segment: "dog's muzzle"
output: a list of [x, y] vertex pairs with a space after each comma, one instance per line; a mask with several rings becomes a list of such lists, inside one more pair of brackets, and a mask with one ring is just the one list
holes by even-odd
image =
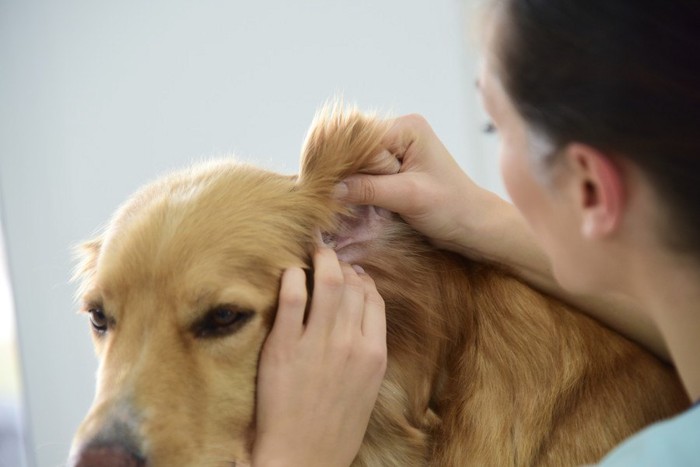
[[89, 438], [78, 444], [74, 445], [67, 466], [72, 467], [143, 467], [147, 465], [147, 460], [139, 440], [136, 417], [132, 416], [130, 410], [123, 410], [131, 406], [120, 404], [121, 411], [113, 411], [108, 423], [104, 424], [100, 430]]

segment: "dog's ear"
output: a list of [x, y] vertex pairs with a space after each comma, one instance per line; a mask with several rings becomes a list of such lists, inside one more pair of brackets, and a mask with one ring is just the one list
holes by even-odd
[[102, 236], [98, 236], [90, 240], [82, 243], [74, 248], [74, 256], [76, 263], [71, 280], [73, 282], [80, 282], [76, 297], [80, 298], [84, 293], [86, 289], [90, 286], [97, 267], [97, 261], [102, 247], [103, 241]]
[[351, 175], [359, 173], [376, 173], [376, 157], [381, 149], [382, 138], [388, 131], [389, 124], [371, 114], [364, 114], [353, 108], [345, 109], [341, 100], [334, 100], [323, 106], [317, 113], [308, 132], [301, 154], [301, 168], [298, 181], [299, 187], [329, 199], [336, 184]]
[[321, 222], [317, 225], [322, 232], [322, 242], [337, 250], [341, 259], [357, 261], [363, 257], [364, 248], [354, 248], [355, 255], [351, 258], [341, 254], [341, 250], [348, 252], [347, 247], [374, 240], [383, 233], [383, 227], [394, 218], [388, 211], [369, 206], [345, 206], [333, 198], [333, 190], [338, 183], [349, 176], [360, 173], [386, 173], [386, 162], [378, 157], [382, 149], [382, 141], [389, 128], [389, 123], [370, 114], [364, 114], [353, 108], [344, 109], [342, 102], [337, 100], [327, 104], [317, 112], [303, 147], [301, 161], [301, 170], [297, 184], [297, 188], [313, 198], [313, 206], [322, 206], [328, 210], [326, 218], [334, 220], [332, 225]]

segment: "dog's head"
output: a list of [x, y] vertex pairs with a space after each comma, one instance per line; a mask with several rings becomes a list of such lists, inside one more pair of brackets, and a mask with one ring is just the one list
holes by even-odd
[[231, 161], [212, 162], [169, 175], [141, 189], [118, 210], [101, 235], [81, 247], [76, 277], [80, 282], [79, 293], [84, 312], [89, 314], [96, 351], [100, 361], [94, 403], [75, 437], [71, 454], [74, 465], [180, 465], [230, 465], [247, 463], [254, 434], [255, 385], [259, 352], [274, 318], [281, 272], [291, 266], [307, 267], [320, 231], [336, 232], [345, 209], [332, 199], [335, 183], [353, 173], [369, 170], [386, 128], [384, 123], [355, 112], [343, 112], [336, 106], [319, 112], [302, 151], [302, 168], [299, 178], [274, 174]]

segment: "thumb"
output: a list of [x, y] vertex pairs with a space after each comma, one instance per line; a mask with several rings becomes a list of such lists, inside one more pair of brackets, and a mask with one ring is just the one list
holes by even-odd
[[340, 200], [349, 204], [366, 205], [374, 205], [400, 214], [406, 211], [406, 207], [411, 205], [409, 200], [413, 198], [410, 185], [405, 178], [408, 174], [400, 173], [389, 175], [356, 175], [349, 177], [339, 184], [336, 190], [336, 197]]

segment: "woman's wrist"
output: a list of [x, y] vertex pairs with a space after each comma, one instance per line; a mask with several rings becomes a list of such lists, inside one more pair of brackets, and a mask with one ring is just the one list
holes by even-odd
[[472, 259], [500, 264], [510, 267], [516, 266], [513, 262], [517, 260], [514, 256], [515, 245], [524, 242], [517, 236], [526, 235], [519, 223], [519, 216], [514, 206], [488, 190], [482, 189], [476, 194], [472, 192], [466, 202], [460, 204], [465, 207], [456, 215], [457, 228], [452, 237], [442, 246]]

